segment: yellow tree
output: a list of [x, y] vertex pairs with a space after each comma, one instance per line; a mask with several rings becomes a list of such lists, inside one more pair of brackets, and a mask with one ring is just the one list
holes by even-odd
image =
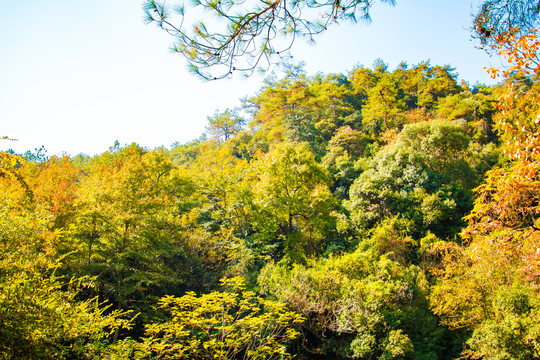
[[178, 255], [182, 244], [180, 216], [177, 211], [185, 195], [185, 181], [163, 154], [156, 151], [143, 154], [137, 148], [126, 148], [120, 152], [119, 158], [108, 165], [97, 164], [90, 176], [81, 185], [80, 196], [76, 203], [78, 215], [76, 223], [68, 229], [71, 243], [69, 251], [77, 250], [76, 254], [70, 255], [71, 268], [98, 277], [98, 291], [116, 301], [119, 307], [127, 307], [129, 300], [138, 299], [140, 303], [144, 303], [148, 287], [158, 289], [166, 284], [176, 286], [181, 282], [182, 276], [178, 276], [176, 268], [168, 260]]
[[258, 95], [250, 100], [256, 110], [254, 121], [249, 125], [254, 128], [263, 128], [267, 134], [269, 142], [280, 141], [284, 138], [283, 118], [289, 113], [296, 110], [306, 104], [312, 96], [310, 86], [310, 81], [303, 75], [287, 77], [276, 83], [270, 84], [264, 88]]
[[185, 249], [203, 270], [191, 276], [194, 290], [207, 292], [208, 288], [212, 288], [230, 264], [239, 261], [242, 256], [241, 250], [243, 241], [250, 234], [252, 226], [250, 217], [246, 210], [250, 205], [251, 191], [250, 176], [248, 172], [248, 162], [233, 155], [229, 146], [220, 146], [209, 141], [202, 148], [201, 154], [185, 168], [190, 177], [194, 182], [192, 191], [189, 195], [190, 202], [189, 206], [182, 210], [182, 224], [186, 241]]
[[44, 205], [48, 210], [50, 215], [53, 219], [53, 227], [57, 229], [62, 228], [72, 221], [75, 209], [74, 204], [77, 197], [81, 177], [79, 170], [76, 169], [68, 157], [53, 157], [39, 166], [39, 172], [35, 173], [29, 180], [33, 190], [35, 201]]
[[300, 333], [296, 329], [304, 320], [300, 315], [288, 310], [285, 303], [264, 299], [247, 290], [245, 283], [241, 278], [221, 279], [222, 291], [216, 291], [198, 297], [193, 291], [181, 297], [167, 296], [159, 300], [160, 309], [167, 313], [168, 317], [163, 323], [147, 325], [142, 344], [136, 345], [136, 357], [142, 359], [218, 359], [225, 360], [238, 358], [247, 359], [289, 359], [292, 355], [286, 352], [286, 347], [289, 342], [299, 337]]

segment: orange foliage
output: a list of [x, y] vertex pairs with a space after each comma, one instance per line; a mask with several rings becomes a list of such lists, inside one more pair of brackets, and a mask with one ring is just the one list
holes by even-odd
[[508, 77], [512, 74], [517, 72], [518, 75], [531, 74], [531, 72], [538, 74], [539, 70], [539, 65], [537, 57], [540, 46], [537, 34], [538, 30], [531, 29], [530, 33], [517, 37], [519, 28], [514, 28], [507, 32], [501, 32], [497, 37], [497, 42], [492, 45], [493, 49], [498, 51], [499, 54], [505, 57], [510, 65], [506, 70], [502, 70], [492, 67], [487, 69], [492, 78], [497, 78], [502, 71], [504, 77]]
[[73, 167], [72, 163], [68, 157], [57, 158], [53, 156], [49, 161], [41, 166], [40, 171], [33, 179], [33, 191], [37, 201], [43, 202], [48, 205], [48, 208], [52, 216], [60, 216], [66, 214], [72, 206], [77, 192], [79, 176], [79, 171]]
[[[510, 33], [502, 33], [494, 46], [508, 61], [511, 66], [502, 72], [503, 76], [509, 78], [504, 85], [498, 106], [500, 113], [497, 126], [504, 143], [504, 152], [512, 160], [507, 168], [496, 169], [489, 172], [485, 183], [477, 189], [477, 198], [474, 209], [467, 218], [469, 225], [461, 235], [466, 239], [472, 240], [471, 248], [487, 247], [496, 253], [511, 253], [518, 258], [527, 279], [536, 281], [540, 275], [540, 189], [540, 85], [537, 81], [531, 85], [523, 76], [532, 72], [539, 75], [540, 67], [537, 56], [540, 45], [535, 29], [529, 34], [517, 38], [514, 31]], [[493, 77], [499, 76], [500, 70], [492, 68], [488, 70]]]
[[433, 116], [426, 111], [426, 108], [422, 107], [424, 108], [417, 108], [409, 110], [405, 113], [405, 124], [409, 124], [413, 123], [424, 122], [432, 121], [433, 120]]
[[508, 169], [498, 169], [490, 171], [485, 183], [477, 189], [477, 195], [476, 206], [468, 217], [469, 225], [463, 232], [463, 237], [468, 238], [479, 235], [487, 235], [503, 229], [510, 229], [514, 231], [529, 229], [537, 230], [536, 223], [540, 214], [540, 162], [525, 163], [521, 162]]
[[[533, 161], [539, 157], [540, 153], [540, 92], [535, 89], [524, 92], [513, 81], [508, 81], [498, 105], [501, 115], [498, 123], [499, 130], [506, 139], [506, 145], [505, 152], [510, 158], [528, 161]], [[498, 35], [498, 42], [492, 46], [509, 61], [510, 66], [501, 73], [507, 78], [513, 75], [520, 76], [533, 72], [539, 76], [540, 66], [538, 59], [540, 44], [537, 34], [537, 30], [531, 29], [531, 33], [516, 38], [517, 28], [509, 33], [505, 32]], [[493, 78], [498, 77], [502, 70], [491, 67], [488, 71]]]

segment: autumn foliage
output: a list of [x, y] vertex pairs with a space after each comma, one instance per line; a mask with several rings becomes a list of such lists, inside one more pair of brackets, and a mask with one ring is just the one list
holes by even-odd
[[540, 229], [540, 82], [536, 73], [536, 33], [523, 37], [502, 34], [498, 49], [510, 60], [508, 70], [490, 72], [506, 76], [502, 83], [494, 86], [458, 84], [453, 68], [425, 63], [409, 66], [403, 62], [393, 72], [380, 60], [370, 69], [358, 66], [348, 74], [306, 76], [299, 68], [281, 80], [268, 80], [258, 94], [245, 101], [243, 109], [226, 110], [208, 118], [207, 135], [193, 142], [152, 150], [117, 143], [101, 155], [47, 158], [3, 152], [0, 161], [0, 358], [50, 359], [266, 359], [295, 358], [439, 360], [467, 357], [473, 359], [540, 359]]
[[540, 44], [534, 29], [531, 33], [517, 38], [514, 32], [500, 34], [495, 46], [511, 65], [506, 70], [489, 69], [493, 77], [503, 73], [505, 81], [499, 90], [499, 101], [496, 127], [499, 133], [506, 158], [500, 167], [488, 172], [484, 184], [477, 188], [474, 210], [467, 216], [468, 226], [461, 232], [466, 244], [459, 256], [447, 259], [445, 270], [438, 273], [441, 281], [432, 288], [431, 300], [434, 311], [441, 316], [446, 324], [454, 329], [466, 329], [471, 333], [465, 353], [472, 358], [497, 359], [537, 359], [540, 355], [540, 339], [538, 335], [539, 305], [537, 301], [540, 270], [540, 155], [540, 105], [540, 92], [537, 84], [538, 64], [537, 52]]

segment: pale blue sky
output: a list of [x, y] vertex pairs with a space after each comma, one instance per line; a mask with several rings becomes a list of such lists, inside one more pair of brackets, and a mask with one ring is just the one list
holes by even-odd
[[[185, 142], [198, 137], [205, 129], [207, 118], [217, 109], [222, 110], [240, 105], [240, 98], [253, 95], [261, 88], [263, 77], [256, 75], [247, 80], [240, 77], [216, 82], [203, 82], [187, 72], [183, 58], [168, 51], [173, 39], [153, 25], [143, 25], [142, 0], [18, 0], [4, 2], [0, 16], [0, 135], [18, 139], [18, 142], [0, 141], [0, 150], [12, 148], [19, 153], [45, 145], [49, 155], [65, 152], [74, 155], [81, 153], [94, 154], [103, 152], [117, 140], [122, 144], [134, 142], [146, 147], [168, 146], [175, 141]], [[305, 62], [308, 75], [319, 73], [346, 73], [358, 63], [370, 67], [377, 58], [384, 60], [392, 69], [403, 60], [412, 65], [428, 59], [435, 65], [448, 64], [456, 68], [460, 78], [471, 83], [492, 83], [482, 67], [500, 62], [476, 49], [469, 32], [470, 14], [479, 2], [464, 0], [399, 0], [395, 8], [378, 4], [373, 8], [371, 25], [343, 23], [316, 39], [316, 45], [310, 46], [299, 40], [292, 51], [296, 60]]]

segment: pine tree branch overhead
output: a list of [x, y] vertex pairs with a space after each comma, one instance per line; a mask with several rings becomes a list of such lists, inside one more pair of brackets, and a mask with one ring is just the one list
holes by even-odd
[[[226, 78], [234, 72], [239, 72], [250, 75], [257, 70], [265, 70], [274, 61], [288, 57], [289, 52], [297, 37], [302, 37], [314, 42], [314, 36], [326, 30], [330, 24], [337, 24], [340, 20], [361, 21], [370, 22], [370, 10], [375, 0], [259, 0], [255, 1], [239, 0], [193, 0], [193, 6], [189, 7], [190, 15], [184, 6], [171, 7], [163, 2], [152, 0], [145, 0], [144, 7], [147, 23], [154, 23], [175, 38], [173, 50], [183, 55], [187, 60], [191, 71], [207, 80]], [[380, 0], [393, 6], [396, 0]], [[198, 16], [202, 21], [195, 21]]]
[[482, 45], [491, 45], [499, 42], [501, 34], [512, 32], [518, 30], [518, 35], [522, 35], [530, 32], [531, 28], [537, 29], [540, 24], [540, 0], [487, 0], [482, 3], [477, 13], [473, 15], [473, 31], [476, 37], [481, 41]]

